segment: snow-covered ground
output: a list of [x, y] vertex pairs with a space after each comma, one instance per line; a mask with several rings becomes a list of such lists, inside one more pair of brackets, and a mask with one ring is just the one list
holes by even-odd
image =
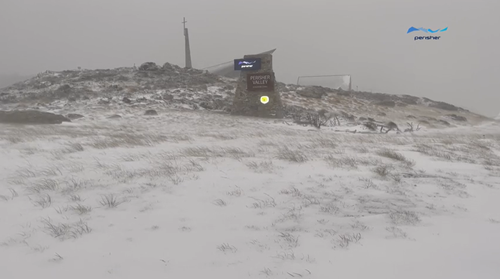
[[500, 123], [436, 131], [429, 130], [400, 134], [368, 134], [336, 132], [327, 128], [319, 130], [287, 125], [278, 121], [235, 117], [203, 111], [158, 110], [159, 115], [154, 117], [141, 116], [141, 112], [125, 114], [122, 119], [108, 119], [104, 116], [87, 117], [60, 125], [46, 126], [0, 126], [0, 278], [93, 278], [352, 278], [440, 278], [500, 278]]

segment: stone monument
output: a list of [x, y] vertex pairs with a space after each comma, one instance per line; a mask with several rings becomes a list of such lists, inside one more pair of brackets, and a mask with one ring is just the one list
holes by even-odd
[[256, 55], [245, 55], [243, 59], [247, 60], [260, 58], [261, 62], [261, 68], [257, 70], [241, 70], [240, 76], [238, 82], [233, 103], [232, 110], [232, 115], [241, 115], [259, 117], [283, 118], [283, 107], [280, 95], [277, 90], [275, 75], [272, 66], [272, 54], [258, 54]]

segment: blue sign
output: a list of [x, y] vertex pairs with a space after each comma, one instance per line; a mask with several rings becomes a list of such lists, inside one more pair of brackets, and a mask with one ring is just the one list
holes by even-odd
[[440, 33], [448, 30], [448, 27], [441, 29], [434, 30], [426, 28], [420, 28], [410, 27], [407, 32], [407, 34], [410, 33], [420, 31], [428, 34], [430, 35], [424, 36], [416, 36], [415, 35], [414, 40], [439, 40], [440, 38], [440, 36], [436, 36], [437, 34], [435, 33]]
[[435, 33], [447, 31], [448, 27], [447, 27], [443, 29], [438, 29], [434, 31], [430, 29], [422, 28], [420, 28], [410, 27], [407, 32], [407, 34], [413, 32], [417, 31], [421, 31], [427, 33]]
[[261, 58], [253, 58], [251, 59], [235, 59], [234, 62], [234, 70], [249, 70], [253, 71], [260, 70], [261, 68]]

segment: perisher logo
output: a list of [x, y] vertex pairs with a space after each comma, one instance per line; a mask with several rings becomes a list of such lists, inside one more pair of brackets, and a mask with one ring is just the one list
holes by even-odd
[[[420, 28], [410, 27], [407, 32], [407, 34], [410, 33], [420, 31], [426, 33], [431, 33], [431, 34], [443, 32], [448, 30], [448, 27], [441, 29], [434, 30], [426, 28]], [[416, 36], [415, 35], [414, 40], [440, 40], [438, 39], [442, 36]]]
[[247, 65], [256, 63], [258, 61], [241, 61], [238, 63], [239, 65], [246, 64]]
[[253, 67], [253, 63], [254, 64], [258, 61], [240, 61], [238, 65], [241, 65], [241, 68], [251, 68]]

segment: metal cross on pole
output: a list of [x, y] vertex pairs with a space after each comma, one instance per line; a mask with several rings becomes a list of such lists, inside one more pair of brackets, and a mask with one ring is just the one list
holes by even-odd
[[191, 57], [190, 51], [189, 40], [188, 30], [185, 25], [187, 21], [185, 19], [185, 17], [184, 17], [182, 22], [184, 27], [185, 45], [185, 60], [186, 68], [192, 68]]

